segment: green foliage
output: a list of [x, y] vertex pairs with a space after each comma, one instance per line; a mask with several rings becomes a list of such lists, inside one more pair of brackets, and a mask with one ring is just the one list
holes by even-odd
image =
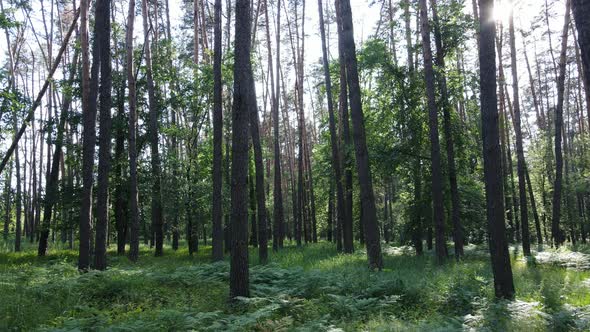
[[270, 265], [252, 265], [250, 269], [251, 298], [243, 298], [231, 305], [228, 301], [229, 262], [209, 263], [210, 247], [202, 248], [198, 255], [189, 258], [185, 249], [159, 258], [152, 257], [147, 247], [142, 247], [140, 261], [136, 264], [129, 263], [126, 257], [110, 256], [110, 270], [79, 274], [75, 267], [76, 255], [72, 250], [53, 250], [47, 258], [39, 259], [31, 248], [22, 253], [0, 254], [0, 329], [59, 331], [84, 330], [140, 331], [185, 330], [212, 331], [327, 331], [332, 329], [384, 331], [427, 330], [449, 331], [466, 328], [485, 331], [506, 330], [528, 331], [559, 330], [584, 330], [590, 327], [590, 297], [588, 293], [589, 272], [548, 265], [542, 259], [535, 265], [528, 265], [517, 257], [513, 262], [516, 286], [519, 291], [515, 302], [496, 302], [493, 297], [493, 284], [486, 249], [481, 247], [467, 246], [465, 261], [438, 266], [429, 252], [417, 258], [410, 251], [386, 248], [384, 271], [376, 273], [366, 270], [365, 254], [338, 255], [332, 244], [322, 243], [302, 249], [291, 247], [270, 255]]

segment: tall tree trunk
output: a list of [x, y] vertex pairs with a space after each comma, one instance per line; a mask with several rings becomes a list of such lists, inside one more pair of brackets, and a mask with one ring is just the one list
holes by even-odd
[[254, 247], [258, 247], [257, 217], [257, 200], [253, 199], [255, 197], [255, 178], [253, 170], [249, 161], [248, 185], [249, 189], [249, 206], [251, 215], [250, 216], [250, 245]]
[[521, 124], [520, 103], [516, 54], [516, 47], [513, 17], [513, 11], [511, 10], [509, 21], [509, 27], [511, 58], [512, 88], [513, 86], [513, 108], [514, 114], [513, 119], [514, 129], [516, 138], [517, 170], [519, 187], [520, 219], [522, 227], [522, 238], [523, 256], [531, 256], [530, 245], [529, 227], [528, 220], [528, 210], [526, 193], [525, 162]]
[[486, 195], [486, 205], [489, 237], [488, 242], [490, 248], [495, 294], [497, 298], [514, 298], [514, 286], [507, 242], [505, 236], [504, 211], [501, 163], [501, 153], [499, 143], [498, 112], [496, 90], [496, 70], [494, 40], [495, 36], [495, 22], [493, 18], [493, 0], [480, 0], [480, 41], [479, 46], [481, 110], [484, 168], [484, 175]]
[[95, 38], [98, 38], [100, 59], [99, 115], [100, 119], [99, 148], [98, 176], [97, 181], [97, 215], [94, 264], [96, 269], [101, 270], [105, 270], [107, 265], [107, 259], [106, 255], [109, 219], [108, 203], [109, 193], [109, 179], [111, 152], [111, 129], [112, 125], [111, 114], [111, 89], [112, 85], [111, 76], [110, 35], [111, 30], [110, 21], [110, 10], [111, 0], [97, 0], [96, 7], [95, 34]]
[[572, 0], [572, 10], [578, 34], [578, 43], [581, 50], [581, 56], [583, 67], [584, 86], [586, 94], [588, 126], [590, 133], [590, 2], [582, 0]]
[[114, 168], [115, 178], [117, 182], [115, 190], [115, 198], [114, 209], [115, 225], [117, 233], [117, 255], [125, 255], [126, 245], [128, 235], [127, 206], [127, 201], [124, 196], [125, 191], [124, 187], [126, 180], [123, 175], [125, 130], [124, 132], [125, 116], [124, 114], [125, 110], [124, 104], [125, 88], [125, 79], [123, 79], [118, 90], [117, 101], [117, 120], [115, 146], [115, 154], [114, 158], [115, 162]]
[[9, 166], [9, 171], [5, 179], [5, 193], [4, 191], [5, 199], [5, 207], [4, 205], [5, 217], [4, 223], [3, 236], [4, 240], [7, 241], [9, 232], [9, 228], [11, 221], [11, 198], [12, 166], [12, 162]]
[[534, 197], [534, 193], [532, 188], [532, 184], [530, 178], [528, 170], [528, 167], [525, 167], [525, 173], [526, 183], [527, 181], [528, 194], [530, 198], [533, 215], [535, 222], [535, 230], [536, 232], [537, 244], [541, 245], [543, 242], [540, 221], [536, 205], [536, 202]]
[[281, 61], [280, 52], [280, 41], [281, 21], [280, 8], [281, 2], [278, 0], [277, 3], [276, 40], [276, 63], [275, 100], [273, 116], [274, 136], [273, 146], [274, 146], [274, 163], [275, 168], [274, 183], [273, 201], [274, 215], [274, 227], [278, 229], [273, 241], [278, 241], [278, 247], [282, 248], [285, 235], [285, 230], [284, 209], [282, 189], [282, 178], [279, 135], [279, 123], [280, 93], [279, 74]]
[[[268, 256], [267, 241], [268, 232], [266, 222], [266, 202], [264, 182], [264, 169], [261, 142], [260, 141], [260, 136], [258, 112], [256, 105], [256, 96], [254, 88], [254, 80], [251, 74], [247, 83], [251, 85], [249, 99], [250, 125], [250, 132], [252, 139], [254, 153], [256, 185], [256, 197], [258, 214], [259, 244], [259, 259], [260, 263], [265, 264]], [[232, 162], [232, 169], [236, 165]], [[253, 200], [254, 196], [249, 198]]]
[[159, 118], [159, 111], [155, 93], [155, 89], [152, 71], [152, 59], [150, 43], [148, 22], [149, 14], [147, 0], [142, 0], [142, 12], [144, 36], [144, 52], [146, 64], [146, 72], [148, 96], [149, 119], [148, 126], [149, 138], [151, 153], [151, 162], [152, 190], [151, 204], [152, 234], [154, 234], [155, 250], [155, 256], [159, 256], [163, 255], [163, 223], [161, 193], [161, 170], [159, 150], [159, 139], [158, 134]]
[[566, 9], [564, 17], [564, 21], [561, 45], [561, 49], [559, 63], [559, 71], [557, 85], [558, 99], [555, 111], [555, 161], [556, 169], [552, 204], [553, 208], [552, 221], [552, 237], [555, 245], [559, 246], [565, 242], [565, 236], [560, 226], [561, 204], [562, 196], [561, 198], [563, 171], [562, 136], [563, 120], [563, 110], [564, 98], [566, 67], [568, 28], [570, 23], [570, 10], [571, 0], [566, 0]]
[[430, 29], [428, 19], [427, 3], [426, 0], [420, 0], [420, 5], [421, 27], [424, 64], [427, 99], [429, 114], [429, 128], [431, 148], [431, 174], [432, 178], [431, 185], [433, 204], [433, 220], [435, 228], [435, 235], [436, 243], [435, 250], [438, 263], [442, 263], [447, 256], [447, 252], [445, 236], [443, 198], [442, 187], [442, 174], [438, 126], [438, 111], [435, 96], [435, 82], [430, 41]]
[[[337, 221], [337, 225], [343, 225], [345, 212], [344, 201], [344, 196], [342, 182], [343, 180], [341, 168], [341, 159], [335, 120], [330, 72], [329, 69], [329, 62], [327, 50], [323, 12], [323, 7], [322, 0], [318, 0], [319, 19], [320, 31], [322, 46], [323, 64], [326, 93], [328, 108], [330, 137], [332, 160], [332, 167], [334, 172], [336, 188], [336, 199]], [[347, 246], [344, 252], [352, 252], [352, 246]], [[330, 203], [332, 203], [333, 195], [330, 195]]]
[[337, 232], [339, 234], [337, 244], [341, 243], [340, 247], [346, 253], [350, 253], [354, 252], [353, 233], [353, 203], [352, 180], [352, 156], [349, 155], [351, 149], [352, 141], [349, 123], [349, 106], [348, 99], [349, 99], [347, 78], [348, 72], [345, 53], [345, 46], [344, 39], [340, 37], [343, 32], [343, 23], [341, 19], [341, 13], [340, 0], [336, 4], [337, 24], [337, 28], [339, 36], [338, 40], [340, 74], [339, 109], [339, 122], [342, 147], [341, 163], [341, 167], [344, 171], [343, 208], [343, 219], [339, 221]]
[[366, 140], [363, 110], [362, 112], [361, 94], [357, 67], [356, 50], [354, 41], [352, 17], [351, 9], [349, 0], [340, 0], [340, 16], [342, 28], [339, 32], [339, 36], [342, 40], [345, 60], [350, 103], [351, 107], [351, 115], [353, 126], [353, 134], [359, 182], [362, 211], [362, 222], [365, 232], [366, 246], [370, 269], [381, 269], [383, 265], [380, 240], [371, 173]]
[[[16, 210], [15, 208], [16, 218], [15, 233], [15, 237], [14, 252], [21, 252], [21, 221], [22, 197], [21, 180], [20, 167], [21, 167], [19, 155], [19, 146], [17, 145], [15, 149], [15, 156], [16, 178], [16, 189], [15, 202]], [[17, 116], [15, 111], [14, 116], [14, 127], [15, 133], [17, 128]]]
[[133, 59], [133, 43], [135, 12], [135, 0], [129, 0], [126, 37], [126, 72], [128, 85], [129, 123], [129, 134], [128, 144], [129, 164], [130, 180], [129, 178], [130, 208], [130, 244], [129, 259], [133, 262], [137, 261], [139, 256], [139, 234], [140, 228], [139, 219], [138, 196], [137, 161], [137, 134], [136, 83], [134, 74]]
[[[47, 254], [49, 233], [52, 217], [52, 210], [58, 199], [59, 191], [59, 185], [58, 181], [59, 171], [59, 161], [62, 153], [62, 149], [64, 138], [64, 133], [70, 107], [72, 100], [72, 95], [69, 89], [65, 89], [59, 121], [55, 143], [55, 148], [52, 160], [50, 175], [47, 179], [46, 188], [46, 194], [44, 202], [43, 223], [39, 229], [40, 235], [38, 249], [38, 256], [44, 256]], [[67, 83], [70, 87], [74, 80], [77, 69], [78, 48], [75, 50], [72, 62], [72, 68]]]
[[93, 42], [93, 59], [91, 71], [89, 69], [89, 52], [88, 47], [89, 43], [88, 20], [89, 2], [86, 0], [81, 0], [80, 6], [81, 16], [82, 75], [82, 98], [83, 120], [83, 149], [82, 172], [83, 191], [81, 201], [79, 243], [79, 253], [78, 270], [85, 271], [90, 267], [91, 251], [92, 221], [93, 179], [94, 158], [96, 135], [96, 103], [99, 62], [97, 39], [95, 38]]
[[[231, 248], [230, 271], [230, 299], [234, 299], [239, 296], [249, 297], [248, 243], [248, 203], [247, 180], [249, 153], [248, 148], [249, 120], [257, 111], [253, 75], [250, 59], [251, 37], [251, 31], [250, 0], [236, 0], [234, 83], [233, 95], [232, 124], [232, 156], [231, 179]], [[264, 190], [262, 185], [259, 189]]]
[[444, 51], [438, 16], [436, 0], [431, 0], [434, 26], [434, 30], [436, 50], [436, 63], [439, 68], [438, 79], [441, 96], [439, 103], [443, 110], [444, 124], [444, 132], [446, 145], [449, 181], [451, 196], [451, 216], [453, 227], [453, 236], [454, 242], [455, 258], [458, 259], [463, 255], [463, 232], [460, 217], [460, 200], [457, 181], [457, 172], [455, 162], [454, 142], [452, 129], [450, 108], [446, 77]]
[[221, 68], [222, 54], [221, 43], [222, 39], [221, 30], [221, 0], [215, 0], [214, 9], [214, 47], [213, 72], [214, 76], [213, 117], [213, 178], [212, 237], [212, 260], [218, 261], [223, 259], [223, 241], [222, 218], [223, 214], [222, 207], [222, 144], [223, 138], [222, 91]]

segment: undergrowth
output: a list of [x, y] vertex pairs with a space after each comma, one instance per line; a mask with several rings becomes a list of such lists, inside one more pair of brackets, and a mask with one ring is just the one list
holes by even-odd
[[[337, 254], [333, 246], [327, 242], [299, 248], [288, 247], [278, 253], [271, 253], [269, 265], [258, 265], [254, 248], [251, 252], [251, 297], [239, 299], [238, 303], [228, 303], [229, 262], [210, 263], [210, 247], [200, 248], [199, 254], [190, 258], [185, 250], [173, 251], [167, 248], [165, 257], [153, 257], [148, 247], [142, 248], [140, 260], [136, 265], [110, 251], [108, 271], [79, 274], [76, 268], [76, 251], [55, 248], [46, 258], [37, 258], [33, 247], [22, 253], [0, 253], [0, 330], [31, 330], [64, 331], [82, 330], [143, 331], [242, 331], [246, 330], [265, 331], [350, 331], [359, 330], [382, 331], [466, 330], [581, 331], [590, 329], [590, 272], [540, 260], [525, 260], [513, 252], [513, 269], [518, 298], [511, 302], [494, 300], [492, 279], [488, 259], [480, 248], [471, 248], [461, 262], [449, 261], [438, 267], [430, 253], [418, 258], [407, 250], [385, 250], [383, 272], [369, 272], [366, 266], [366, 257], [360, 248], [352, 255]], [[574, 248], [583, 253], [587, 248]]]

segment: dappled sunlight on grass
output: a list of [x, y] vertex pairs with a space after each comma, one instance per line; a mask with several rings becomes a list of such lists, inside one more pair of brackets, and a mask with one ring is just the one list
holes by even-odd
[[[527, 331], [558, 330], [586, 330], [590, 328], [590, 271], [569, 268], [540, 259], [523, 260], [520, 251], [511, 253], [517, 297], [513, 302], [496, 301], [493, 297], [493, 283], [486, 246], [467, 245], [465, 257], [460, 262], [450, 259], [442, 265], [437, 265], [431, 251], [417, 257], [411, 247], [396, 247], [384, 245], [384, 267], [382, 272], [369, 272], [364, 248], [358, 244], [354, 254], [339, 254], [332, 243], [323, 242], [299, 248], [290, 244], [278, 252], [269, 251], [269, 265], [258, 265], [257, 248], [250, 248], [250, 263], [251, 299], [243, 299], [240, 306], [228, 306], [229, 260], [211, 264], [211, 246], [199, 246], [199, 252], [191, 257], [185, 248], [174, 251], [166, 245], [164, 257], [155, 257], [148, 246], [141, 246], [139, 262], [133, 264], [124, 256], [117, 256], [114, 247], [109, 248], [109, 270], [80, 274], [76, 269], [77, 251], [65, 249], [52, 249], [46, 258], [37, 258], [33, 247], [21, 253], [0, 253], [0, 328], [64, 330], [100, 328], [120, 330], [246, 330], [273, 331], [277, 330], [344, 331], [505, 330]], [[557, 250], [545, 248], [540, 253], [555, 257], [583, 257], [568, 248]]]

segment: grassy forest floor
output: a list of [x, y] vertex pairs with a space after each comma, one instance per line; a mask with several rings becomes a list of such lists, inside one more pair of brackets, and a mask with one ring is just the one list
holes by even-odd
[[416, 258], [410, 248], [384, 247], [384, 271], [370, 273], [366, 267], [366, 256], [358, 244], [355, 255], [339, 255], [330, 243], [307, 245], [304, 249], [289, 247], [278, 253], [270, 253], [270, 263], [266, 266], [257, 265], [256, 249], [251, 249], [251, 298], [242, 300], [238, 305], [228, 305], [229, 262], [210, 263], [210, 247], [201, 247], [196, 257], [189, 257], [186, 250], [173, 251], [167, 247], [164, 257], [154, 258], [148, 247], [142, 247], [140, 260], [136, 265], [110, 251], [109, 268], [106, 272], [94, 271], [80, 275], [76, 269], [77, 252], [70, 250], [53, 250], [46, 258], [38, 259], [34, 247], [19, 253], [9, 253], [0, 245], [0, 308], [0, 330], [53, 330], [174, 331], [191, 330], [214, 331], [250, 330], [261, 331], [349, 331], [358, 330], [381, 331], [445, 331], [466, 330], [499, 331], [512, 330], [533, 331], [590, 330], [590, 247], [563, 248], [558, 251], [546, 248], [535, 251], [536, 259], [525, 261], [516, 249], [512, 248], [513, 269], [517, 296], [513, 302], [493, 301], [493, 285], [486, 246], [467, 246], [465, 259], [458, 263], [451, 259], [444, 266], [437, 266], [431, 253]]

